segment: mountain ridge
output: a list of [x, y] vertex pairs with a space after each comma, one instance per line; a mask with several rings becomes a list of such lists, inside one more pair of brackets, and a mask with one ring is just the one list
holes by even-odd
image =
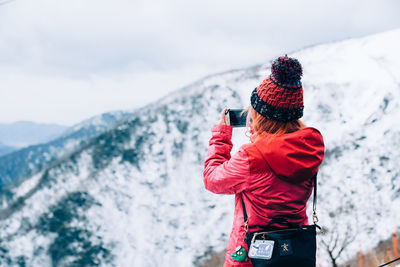
[[31, 121], [17, 121], [10, 123], [0, 123], [0, 142], [1, 142], [12, 147], [22, 148], [30, 145], [37, 144], [50, 141], [51, 140], [62, 134], [63, 131], [69, 127], [63, 125], [51, 123], [38, 123]]
[[57, 138], [47, 143], [32, 145], [0, 156], [0, 189], [1, 189], [11, 183], [19, 184], [25, 177], [34, 174], [53, 162], [58, 157], [62, 156], [63, 153], [67, 153], [76, 146], [99, 134], [115, 124], [119, 120], [129, 115], [133, 111], [116, 111], [97, 115], [71, 127]]

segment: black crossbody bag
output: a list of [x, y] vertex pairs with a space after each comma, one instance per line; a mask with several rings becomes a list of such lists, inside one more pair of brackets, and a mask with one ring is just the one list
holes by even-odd
[[[248, 255], [254, 267], [315, 267], [316, 265], [316, 228], [322, 229], [317, 225], [318, 219], [316, 213], [317, 191], [317, 174], [313, 178], [314, 185], [313, 206], [313, 225], [292, 225], [284, 218], [273, 218], [267, 226], [251, 226], [264, 229], [251, 232], [248, 231], [249, 227], [247, 224], [248, 218], [242, 194], [241, 195], [246, 232], [246, 242], [249, 248]], [[273, 227], [277, 223], [284, 223], [289, 227]]]

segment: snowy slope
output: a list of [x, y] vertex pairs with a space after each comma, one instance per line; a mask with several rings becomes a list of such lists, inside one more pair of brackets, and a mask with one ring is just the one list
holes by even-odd
[[[2, 196], [0, 215], [0, 265], [9, 266], [24, 264], [31, 266], [197, 266], [211, 253], [220, 251], [225, 247], [232, 222], [233, 196], [214, 195], [204, 189], [202, 180], [203, 162], [206, 155], [211, 126], [218, 120], [220, 111], [225, 107], [238, 108], [248, 106], [250, 93], [269, 73], [268, 64], [207, 77], [141, 109], [113, 128], [81, 146], [73, 154], [61, 158], [50, 167], [28, 179]], [[367, 37], [312, 47], [292, 54], [302, 62], [304, 68], [305, 110], [304, 123], [321, 129], [326, 141], [326, 158], [319, 175], [319, 198], [318, 207], [320, 222], [327, 232], [318, 239], [326, 244], [337, 239], [339, 246], [345, 242], [350, 243], [338, 261], [343, 262], [361, 248], [367, 251], [400, 226], [400, 167], [396, 163], [400, 156], [399, 94], [400, 88], [400, 55], [394, 45], [400, 41], [400, 30]], [[243, 130], [234, 129], [234, 150], [247, 141]], [[328, 258], [324, 244], [319, 243], [322, 266], [328, 266]]]
[[[34, 145], [6, 154], [0, 156], [0, 189], [10, 183], [34, 174], [39, 171], [47, 165], [49, 165], [63, 155], [67, 153], [88, 140], [107, 130], [109, 128], [115, 125], [115, 123], [130, 115], [134, 111], [115, 111], [101, 114], [88, 119], [80, 123], [69, 128], [57, 138], [47, 143]], [[1, 146], [0, 148], [0, 155], [1, 153]]]
[[309, 89], [306, 93], [305, 121], [312, 121], [322, 130], [327, 144], [327, 153], [320, 177], [320, 202], [321, 223], [332, 230], [325, 235], [325, 242], [334, 241], [338, 237], [339, 242], [349, 241], [348, 249], [343, 253], [350, 255], [361, 249], [365, 251], [376, 245], [379, 240], [386, 238], [395, 230], [400, 230], [400, 169], [397, 163], [400, 158], [400, 89], [400, 55], [396, 44], [400, 44], [400, 31], [396, 30], [360, 39], [344, 41], [340, 43], [324, 45], [300, 52], [296, 55], [302, 60], [305, 70], [304, 84]]

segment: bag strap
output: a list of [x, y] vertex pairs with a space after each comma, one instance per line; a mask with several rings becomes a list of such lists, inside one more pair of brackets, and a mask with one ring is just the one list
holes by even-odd
[[[316, 213], [317, 195], [317, 175], [316, 173], [313, 177], [314, 188], [313, 197], [313, 223], [315, 224], [319, 221]], [[245, 225], [247, 229], [248, 228], [248, 224], [247, 226], [248, 221], [248, 217], [245, 206], [243, 198], [243, 193], [244, 195], [243, 191], [240, 195], [241, 198], [243, 211]], [[281, 222], [287, 222], [287, 220], [283, 218], [272, 218], [268, 225]]]
[[244, 219], [245, 224], [248, 220], [248, 218], [245, 206], [243, 199], [243, 191], [240, 195], [242, 203], [242, 204]]
[[317, 173], [316, 173], [313, 178], [314, 187], [313, 198], [313, 223], [316, 224], [319, 220], [316, 212], [317, 198]]

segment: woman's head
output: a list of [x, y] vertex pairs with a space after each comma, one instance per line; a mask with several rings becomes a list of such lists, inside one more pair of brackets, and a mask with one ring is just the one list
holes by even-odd
[[303, 92], [301, 80], [302, 72], [302, 67], [298, 60], [284, 56], [277, 59], [273, 62], [271, 67], [272, 73], [252, 92], [251, 99], [251, 105], [248, 111], [248, 122], [253, 133], [261, 134], [265, 132], [272, 134], [282, 134], [292, 132], [305, 127], [299, 119], [303, 116]]
[[252, 106], [250, 106], [246, 109], [247, 113], [246, 125], [250, 128], [251, 133], [257, 136], [261, 135], [265, 133], [276, 135], [284, 134], [294, 132], [305, 127], [305, 125], [299, 120], [292, 121], [288, 122], [282, 122], [274, 120], [269, 119], [256, 112]]

